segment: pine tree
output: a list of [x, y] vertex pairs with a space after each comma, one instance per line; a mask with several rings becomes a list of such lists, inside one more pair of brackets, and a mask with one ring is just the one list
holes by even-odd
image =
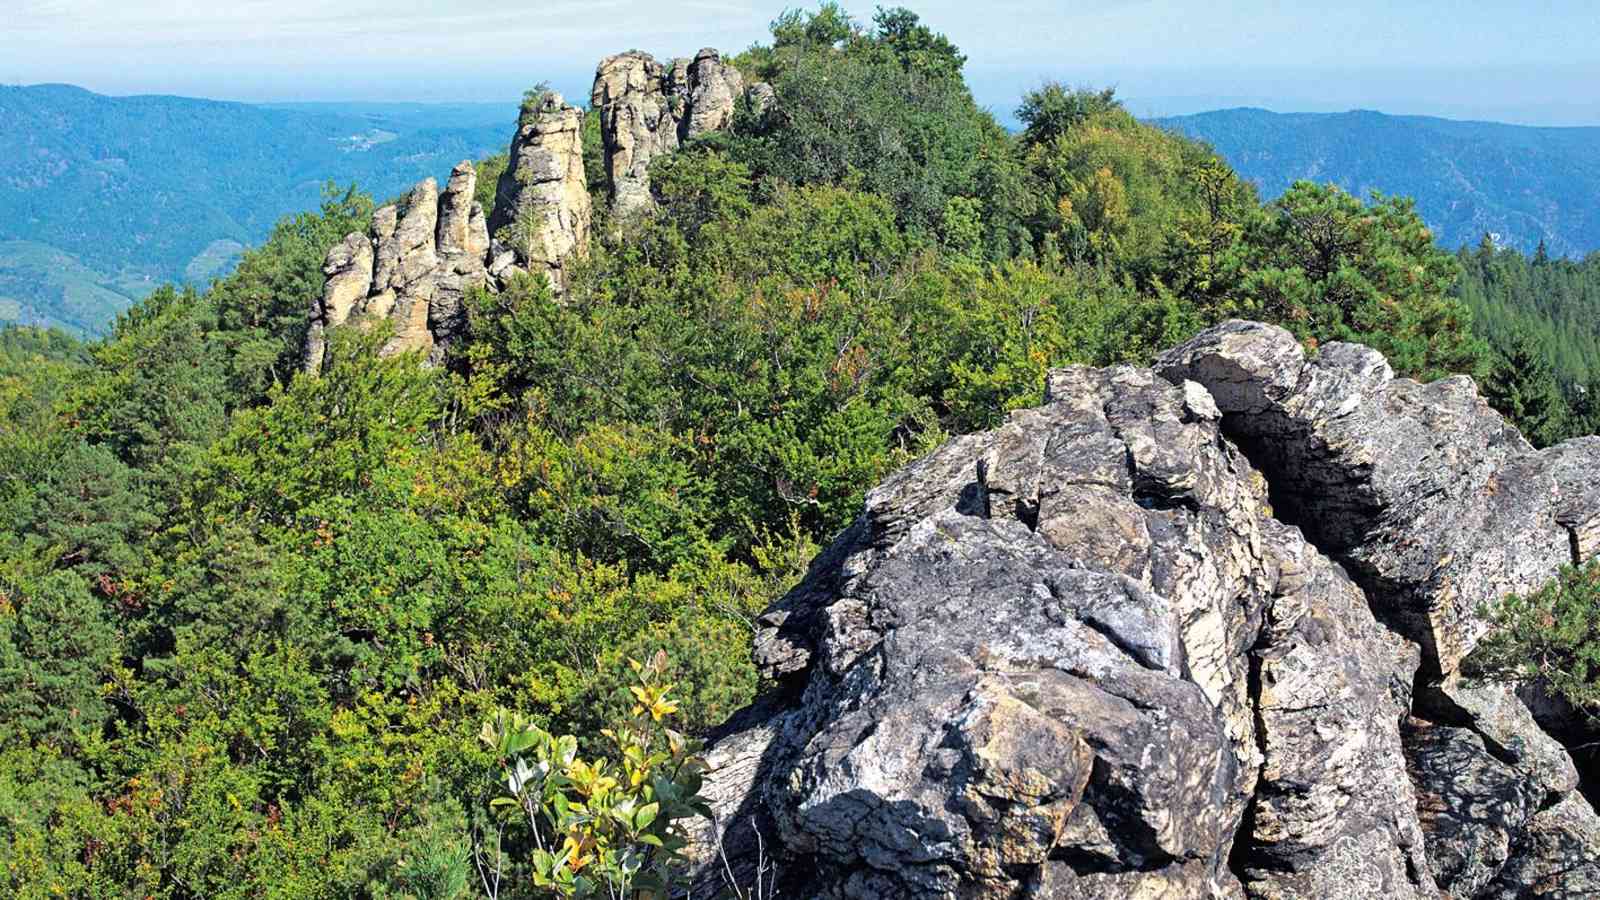
[[1527, 331], [1519, 330], [1512, 333], [1498, 349], [1497, 357], [1484, 386], [1484, 392], [1491, 405], [1508, 417], [1531, 442], [1540, 447], [1548, 446], [1562, 439], [1567, 423], [1568, 411], [1548, 353]]

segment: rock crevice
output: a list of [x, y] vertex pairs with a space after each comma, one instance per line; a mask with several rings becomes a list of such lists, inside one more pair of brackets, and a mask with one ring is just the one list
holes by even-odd
[[[1260, 325], [1228, 322], [1163, 357], [1155, 368], [1065, 369], [1050, 373], [1045, 406], [1015, 413], [996, 431], [958, 438], [870, 491], [864, 513], [813, 565], [806, 579], [758, 620], [754, 659], [782, 688], [732, 723], [712, 747], [708, 790], [722, 818], [696, 845], [703, 854], [720, 839], [736, 872], [749, 872], [758, 844], [792, 877], [791, 894], [825, 897], [1512, 898], [1536, 877], [1543, 896], [1576, 896], [1600, 887], [1600, 825], [1580, 793], [1572, 760], [1509, 688], [1466, 684], [1456, 670], [1483, 631], [1478, 604], [1544, 579], [1569, 557], [1537, 543], [1595, 523], [1584, 445], [1536, 454], [1459, 380], [1424, 386], [1395, 379], [1380, 356], [1365, 348], [1334, 345], [1309, 360], [1291, 336]], [[1273, 513], [1282, 503], [1314, 540]], [[1526, 551], [1491, 544], [1526, 533]]]

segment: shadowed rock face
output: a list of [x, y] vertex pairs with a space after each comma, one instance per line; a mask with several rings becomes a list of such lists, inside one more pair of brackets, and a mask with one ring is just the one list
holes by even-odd
[[[1593, 528], [1593, 499], [1574, 478], [1590, 450], [1578, 444], [1536, 454], [1460, 381], [1424, 386], [1394, 380], [1382, 358], [1364, 348], [1332, 346], [1309, 362], [1285, 331], [1231, 322], [1166, 355], [1156, 369], [1069, 369], [1051, 372], [1045, 406], [1016, 413], [999, 430], [958, 438], [870, 492], [863, 515], [814, 563], [807, 579], [760, 618], [753, 651], [759, 666], [782, 687], [731, 721], [711, 749], [707, 791], [720, 818], [696, 846], [703, 859], [720, 843], [736, 876], [749, 884], [760, 854], [776, 865], [790, 895], [827, 897], [1294, 898], [1577, 897], [1600, 876], [1600, 822], [1578, 792], [1574, 764], [1511, 690], [1445, 677], [1482, 632], [1476, 604], [1549, 576], [1563, 560], [1535, 542]], [[1526, 537], [1501, 548], [1453, 530], [1464, 526]], [[1476, 554], [1476, 560], [1433, 558], [1402, 540], [1407, 533], [1422, 544]], [[1361, 425], [1369, 407], [1389, 420], [1386, 430]], [[721, 864], [702, 872], [701, 889], [722, 880]], [[1308, 523], [1317, 545], [1274, 513]]]

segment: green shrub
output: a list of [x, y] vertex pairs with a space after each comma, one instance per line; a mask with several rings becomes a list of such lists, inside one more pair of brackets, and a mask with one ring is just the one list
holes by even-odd
[[1522, 682], [1542, 681], [1575, 706], [1600, 720], [1600, 559], [1581, 567], [1565, 567], [1558, 577], [1533, 594], [1508, 596], [1498, 605], [1486, 611], [1496, 629], [1480, 644], [1469, 661], [1475, 673], [1492, 679]]
[[682, 819], [713, 815], [699, 791], [706, 768], [695, 743], [665, 725], [679, 707], [665, 678], [666, 654], [658, 652], [647, 665], [630, 661], [637, 680], [629, 689], [636, 702], [626, 718], [602, 733], [609, 743], [610, 758], [581, 758], [575, 735], [554, 736], [519, 714], [502, 710], [483, 725], [479, 740], [495, 754], [510, 793], [490, 801], [498, 816], [493, 849], [481, 838], [475, 855], [486, 893], [496, 897], [509, 864], [513, 873], [523, 867], [507, 862], [501, 849], [508, 826], [524, 830], [534, 847], [525, 869], [534, 888], [560, 898], [663, 898], [685, 872], [687, 836]]

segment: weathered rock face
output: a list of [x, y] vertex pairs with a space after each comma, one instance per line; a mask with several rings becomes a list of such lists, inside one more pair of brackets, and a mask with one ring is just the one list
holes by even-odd
[[1471, 380], [1463, 376], [1424, 385], [1396, 377], [1378, 352], [1355, 344], [1329, 344], [1310, 360], [1288, 331], [1255, 323], [1233, 322], [1217, 327], [1158, 361], [1158, 369], [1170, 377], [1194, 379], [1209, 388], [1226, 417], [1229, 431], [1268, 474], [1279, 515], [1302, 526], [1322, 548], [1352, 568], [1382, 618], [1421, 646], [1430, 675], [1451, 676], [1488, 626], [1477, 613], [1480, 604], [1543, 585], [1562, 566], [1592, 553], [1600, 523], [1600, 486], [1592, 476], [1600, 462], [1600, 440], [1589, 439], [1539, 454], [1479, 397]]
[[559, 94], [547, 93], [538, 103], [523, 110], [509, 152], [509, 164], [498, 183], [494, 210], [489, 221], [490, 232], [509, 252], [495, 253], [489, 264], [493, 276], [503, 279], [516, 269], [546, 274], [556, 294], [565, 290], [567, 261], [582, 255], [587, 249], [592, 219], [591, 201], [585, 182], [582, 141], [583, 111], [565, 103]]
[[[675, 59], [664, 65], [645, 53], [634, 51], [604, 58], [597, 68], [591, 96], [592, 107], [599, 110], [606, 167], [613, 211], [624, 216], [652, 207], [648, 169], [651, 161], [673, 150], [686, 140], [731, 126], [737, 102], [747, 92], [738, 70], [724, 63], [716, 49], [701, 49], [693, 59]], [[771, 87], [760, 83], [762, 103], [771, 102]]]
[[304, 356], [305, 370], [318, 373], [324, 361], [328, 329], [352, 321], [393, 320], [394, 336], [383, 349], [385, 354], [422, 350], [436, 364], [466, 327], [465, 293], [476, 286], [497, 289], [517, 273], [545, 274], [557, 296], [567, 287], [569, 263], [587, 251], [593, 214], [582, 159], [582, 112], [551, 92], [523, 111], [509, 150], [509, 165], [499, 180], [492, 218], [474, 199], [478, 176], [470, 161], [457, 164], [442, 194], [432, 178], [417, 185], [400, 206], [388, 206], [374, 212], [371, 238], [354, 233], [330, 251], [324, 269], [327, 280], [323, 296], [313, 304]]
[[[1581, 469], [1582, 447], [1535, 454], [1460, 382], [1421, 387], [1394, 381], [1382, 359], [1363, 348], [1329, 347], [1308, 363], [1291, 337], [1264, 327], [1230, 322], [1166, 356], [1158, 368], [1054, 371], [1044, 407], [1016, 413], [997, 431], [958, 438], [869, 493], [865, 512], [758, 623], [754, 658], [782, 688], [733, 720], [711, 750], [707, 792], [720, 816], [697, 850], [722, 846], [736, 876], [749, 884], [758, 851], [776, 864], [790, 895], [823, 897], [1298, 898], [1580, 896], [1600, 863], [1600, 822], [1578, 792], [1572, 761], [1510, 690], [1444, 678], [1482, 630], [1467, 609], [1553, 569], [1563, 558], [1457, 542], [1479, 565], [1434, 559], [1454, 580], [1403, 579], [1420, 571], [1401, 535], [1450, 546], [1448, 535], [1406, 530], [1447, 521], [1438, 490], [1483, 513], [1471, 526], [1508, 528], [1529, 509], [1561, 528], [1593, 528], [1584, 494], [1561, 473]], [[1546, 505], [1510, 483], [1487, 496], [1471, 492], [1466, 480], [1521, 477], [1531, 471], [1549, 479]], [[1326, 519], [1311, 533], [1338, 561], [1279, 518], [1287, 509]], [[1359, 425], [1367, 403], [1391, 417], [1386, 433]], [[721, 879], [721, 864], [704, 870], [704, 888]], [[1278, 448], [1298, 439], [1315, 454]], [[1390, 462], [1423, 472], [1408, 480]]]
[[323, 295], [313, 305], [304, 358], [305, 370], [319, 373], [324, 362], [328, 329], [354, 321], [365, 326], [385, 319], [393, 322], [393, 334], [381, 350], [384, 355], [422, 350], [435, 363], [465, 324], [461, 301], [466, 289], [487, 283], [484, 259], [489, 243], [482, 208], [473, 200], [477, 176], [469, 161], [457, 165], [442, 195], [431, 177], [418, 184], [400, 205], [383, 207], [374, 212], [371, 237], [352, 233], [330, 251], [323, 269], [327, 279]]

